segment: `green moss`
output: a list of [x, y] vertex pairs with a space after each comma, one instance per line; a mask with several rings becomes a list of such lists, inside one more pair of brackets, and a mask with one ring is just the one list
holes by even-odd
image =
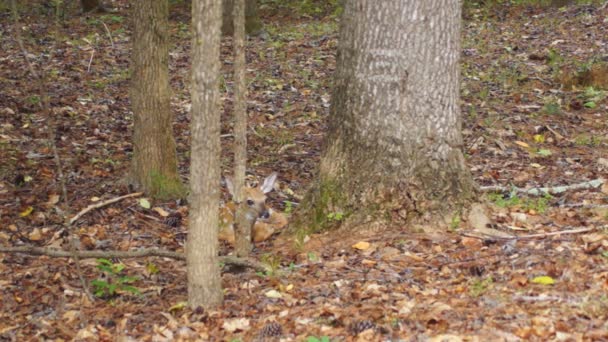
[[157, 171], [153, 171], [151, 174], [150, 179], [151, 182], [149, 191], [151, 196], [162, 200], [180, 198], [185, 196], [186, 190], [184, 186], [181, 182], [178, 177], [168, 177], [164, 175]]

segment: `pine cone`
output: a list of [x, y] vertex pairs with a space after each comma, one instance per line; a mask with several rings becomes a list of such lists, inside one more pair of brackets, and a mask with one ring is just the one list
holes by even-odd
[[181, 224], [182, 217], [180, 213], [176, 212], [177, 213], [173, 213], [167, 217], [164, 221], [165, 224], [171, 227], [176, 227]]
[[366, 330], [371, 329], [375, 329], [376, 325], [372, 321], [368, 320], [364, 320], [360, 321], [357, 321], [353, 323], [351, 323], [349, 327], [349, 331], [354, 335], [357, 335]]
[[282, 327], [279, 323], [275, 322], [273, 322], [266, 324], [261, 330], [259, 334], [260, 339], [261, 338], [268, 337], [277, 337], [282, 335]]

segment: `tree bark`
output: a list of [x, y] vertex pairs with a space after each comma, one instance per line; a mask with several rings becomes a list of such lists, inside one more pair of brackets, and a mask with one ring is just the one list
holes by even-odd
[[[262, 24], [258, 14], [257, 0], [245, 0], [245, 32], [250, 35], [255, 35], [261, 32]], [[223, 5], [222, 26], [222, 34], [227, 36], [234, 34], [234, 21], [233, 17], [235, 0], [222, 0]]]
[[238, 205], [235, 217], [235, 250], [238, 256], [247, 257], [252, 249], [251, 238], [251, 231], [253, 224], [248, 220], [246, 214], [247, 206], [244, 202], [243, 189], [245, 185], [245, 178], [247, 154], [247, 140], [246, 136], [247, 130], [247, 113], [246, 94], [247, 96], [245, 65], [245, 0], [233, 0], [233, 14], [232, 14], [234, 30], [233, 38], [234, 62], [234, 135], [235, 139], [234, 152], [234, 185], [235, 193], [234, 200]]
[[81, 0], [81, 6], [83, 13], [86, 13], [94, 11], [103, 11], [104, 9], [100, 1], [101, 0]]
[[168, 25], [168, 0], [135, 0], [133, 10], [134, 25], [133, 44], [131, 99], [134, 116], [134, 143], [132, 177], [136, 186], [153, 196], [163, 198], [174, 198], [183, 194], [183, 189], [177, 171], [176, 149], [172, 129], [172, 114], [170, 108], [170, 93], [168, 69], [168, 48], [169, 44]]
[[191, 92], [192, 104], [190, 193], [190, 223], [187, 246], [188, 300], [191, 308], [203, 307], [209, 309], [220, 305], [223, 300], [220, 272], [218, 261], [218, 227], [220, 179], [220, 124], [219, 91], [221, 16], [221, 2], [217, 0], [194, 0], [192, 5], [193, 31], [192, 50], [192, 87]]
[[320, 165], [318, 178], [308, 194], [296, 219], [296, 227], [319, 230], [341, 225], [351, 227], [373, 222], [382, 226], [407, 223], [443, 223], [473, 200], [476, 190], [462, 153], [461, 119], [459, 106], [460, 0], [426, 0], [378, 1], [355, 0], [346, 2], [341, 27], [329, 130]]

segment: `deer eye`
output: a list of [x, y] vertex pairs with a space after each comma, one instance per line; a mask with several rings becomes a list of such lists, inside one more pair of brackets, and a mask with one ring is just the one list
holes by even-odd
[[247, 202], [246, 202], [248, 206], [252, 206], [254, 205], [254, 201], [250, 199], [248, 199]]

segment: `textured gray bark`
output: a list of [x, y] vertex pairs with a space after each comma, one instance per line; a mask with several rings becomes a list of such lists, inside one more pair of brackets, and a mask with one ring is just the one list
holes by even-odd
[[221, 17], [221, 0], [194, 0], [192, 5], [193, 31], [192, 52], [192, 85], [191, 94], [192, 100], [190, 198], [189, 232], [187, 246], [188, 298], [190, 307], [195, 308], [201, 306], [207, 309], [220, 305], [223, 300], [220, 272], [218, 261], [218, 227], [220, 179], [220, 150], [219, 69]]
[[[255, 35], [261, 32], [262, 24], [258, 12], [257, 0], [245, 0], [245, 30], [247, 34]], [[235, 0], [223, 0], [223, 10], [222, 35], [233, 35], [234, 31], [234, 20], [233, 16], [234, 10], [234, 4]]]
[[132, 69], [133, 73], [131, 85], [131, 100], [134, 117], [132, 180], [140, 189], [155, 197], [168, 198], [179, 197], [183, 189], [178, 175], [176, 151], [172, 127], [172, 115], [170, 107], [170, 92], [168, 68], [169, 47], [168, 18], [168, 0], [135, 0], [133, 4], [133, 16], [134, 20]]
[[332, 213], [342, 213], [346, 219], [342, 223], [354, 225], [374, 221], [409, 221], [422, 218], [426, 221], [436, 221], [436, 217], [457, 209], [471, 200], [475, 191], [473, 181], [465, 164], [462, 152], [461, 122], [459, 106], [460, 0], [425, 0], [377, 1], [353, 0], [346, 2], [341, 27], [329, 132], [321, 162], [318, 182], [312, 189], [299, 219], [301, 223], [318, 229], [326, 228], [337, 221]]

